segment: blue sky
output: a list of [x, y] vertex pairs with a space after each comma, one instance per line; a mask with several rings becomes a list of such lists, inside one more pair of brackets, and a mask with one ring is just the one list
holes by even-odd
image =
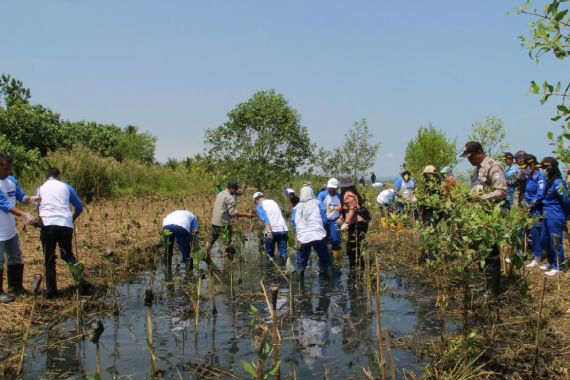
[[32, 89], [32, 102], [46, 105], [67, 119], [136, 125], [158, 137], [157, 158], [163, 162], [167, 157], [183, 158], [201, 152], [204, 130], [224, 123], [227, 112], [259, 90], [273, 88], [284, 95], [301, 114], [316, 144], [330, 148], [340, 145], [353, 122], [366, 117], [375, 140], [381, 143], [380, 154], [374, 168], [377, 175], [388, 176], [398, 172], [407, 142], [416, 135], [417, 127], [431, 123], [463, 145], [473, 122], [495, 114], [505, 122], [511, 151], [524, 148], [540, 157], [550, 152], [545, 132], [558, 127], [548, 119], [554, 113], [554, 105], [540, 105], [537, 97], [528, 93], [529, 81], [568, 79], [563, 74], [564, 62], [545, 58], [537, 65], [520, 46], [517, 35], [528, 31], [529, 17], [506, 15], [524, 1], [321, 1], [317, 0], [265, 1], [157, 1], [143, 0], [101, 1], [92, 0], [2, 1], [0, 72], [12, 74]]

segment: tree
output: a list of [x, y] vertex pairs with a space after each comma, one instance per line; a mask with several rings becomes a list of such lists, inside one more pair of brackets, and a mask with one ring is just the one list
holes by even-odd
[[506, 130], [503, 121], [499, 118], [495, 116], [487, 116], [484, 122], [476, 121], [472, 124], [472, 132], [469, 136], [469, 140], [480, 142], [485, 152], [489, 156], [500, 157], [502, 152], [509, 146], [503, 143], [506, 137]]
[[[518, 7], [516, 13], [520, 15], [530, 15], [536, 19], [530, 23], [530, 32], [528, 36], [519, 35], [521, 45], [529, 51], [529, 57], [538, 61], [544, 55], [550, 53], [561, 61], [570, 55], [570, 18], [567, 0], [554, 0], [546, 3], [542, 11], [532, 8], [531, 0], [527, 0], [522, 6]], [[564, 83], [559, 81], [555, 84], [545, 81], [539, 86], [535, 80], [530, 82], [530, 91], [535, 94], [541, 95], [540, 101], [542, 105], [551, 98], [557, 99], [556, 114], [550, 119], [555, 122], [562, 121], [560, 135], [549, 131], [547, 135], [554, 147], [554, 151], [562, 162], [570, 163], [570, 107], [566, 102], [570, 92], [570, 82]]]
[[426, 127], [420, 127], [417, 132], [417, 136], [409, 142], [406, 148], [404, 159], [406, 168], [415, 174], [419, 174], [423, 168], [428, 165], [433, 165], [439, 169], [445, 166], [452, 165], [457, 162], [457, 149], [455, 140], [449, 141], [444, 132], [435, 128], [430, 124]]
[[373, 136], [369, 131], [366, 119], [362, 119], [353, 124], [352, 128], [345, 134], [345, 141], [341, 147], [328, 151], [323, 148], [319, 149], [318, 155], [319, 159], [319, 165], [324, 174], [331, 176], [350, 175], [355, 178], [365, 172], [373, 166], [376, 160], [380, 147], [380, 143], [372, 143]]
[[284, 97], [273, 90], [256, 92], [247, 102], [238, 105], [228, 113], [228, 120], [222, 125], [214, 129], [207, 129], [205, 133], [205, 151], [208, 158], [214, 165], [217, 172], [222, 173], [227, 177], [232, 177], [246, 184], [253, 185], [260, 189], [275, 189], [288, 181], [291, 177], [297, 173], [297, 169], [311, 162], [313, 158], [314, 147], [311, 143], [307, 129], [300, 124], [301, 117], [297, 111], [290, 106]]
[[23, 82], [14, 78], [7, 74], [3, 74], [0, 77], [0, 97], [3, 99], [7, 109], [14, 105], [20, 103], [27, 103], [31, 96], [31, 91], [23, 86]]

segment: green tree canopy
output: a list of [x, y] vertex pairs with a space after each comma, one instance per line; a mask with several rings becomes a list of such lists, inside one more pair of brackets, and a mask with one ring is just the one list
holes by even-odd
[[469, 140], [480, 142], [485, 152], [488, 156], [492, 156], [496, 158], [501, 158], [502, 154], [508, 147], [504, 142], [507, 133], [502, 120], [495, 116], [487, 116], [484, 122], [476, 121], [472, 124], [472, 133], [468, 136]]
[[[537, 61], [545, 54], [551, 54], [560, 60], [567, 58], [570, 54], [570, 23], [569, 4], [567, 0], [555, 0], [547, 2], [542, 10], [534, 9], [530, 0], [528, 0], [518, 8], [516, 13], [533, 16], [534, 20], [530, 24], [530, 31], [528, 36], [520, 35], [519, 38], [523, 47], [529, 51], [529, 56]], [[570, 81], [566, 82], [559, 81], [552, 83], [544, 80], [540, 86], [535, 80], [530, 82], [530, 91], [541, 96], [540, 101], [542, 105], [551, 98], [556, 99], [556, 110], [551, 120], [555, 122], [562, 122], [560, 133], [548, 132], [547, 136], [551, 141], [557, 155], [562, 162], [570, 164], [570, 107], [567, 102], [570, 89]]]
[[285, 98], [273, 90], [266, 90], [255, 93], [247, 102], [238, 105], [228, 113], [228, 120], [222, 125], [214, 129], [207, 129], [205, 133], [205, 148], [207, 156], [214, 166], [217, 172], [228, 178], [234, 178], [246, 184], [255, 186], [260, 189], [274, 189], [281, 186], [297, 173], [297, 169], [312, 162], [314, 147], [311, 143], [307, 129], [300, 124], [301, 118], [298, 112], [290, 106]]
[[457, 161], [457, 153], [456, 140], [450, 141], [443, 131], [437, 129], [430, 124], [426, 127], [422, 127], [418, 128], [416, 137], [409, 142], [406, 148], [404, 159], [406, 169], [410, 170], [414, 175], [418, 175], [426, 165], [433, 165], [438, 169], [450, 165], [454, 165]]
[[330, 151], [320, 147], [317, 155], [319, 160], [319, 166], [324, 174], [330, 176], [351, 175], [354, 179], [373, 166], [379, 153], [380, 143], [373, 143], [373, 136], [369, 131], [368, 125], [366, 119], [362, 119], [353, 124], [352, 128], [345, 134], [345, 140], [342, 146], [334, 149]]

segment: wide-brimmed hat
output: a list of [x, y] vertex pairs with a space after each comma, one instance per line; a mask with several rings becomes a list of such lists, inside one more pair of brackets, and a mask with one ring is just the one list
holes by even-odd
[[436, 173], [436, 168], [432, 165], [428, 165], [424, 167], [421, 174], [423, 175], [426, 174], [431, 174]]
[[354, 184], [351, 177], [347, 176], [343, 176], [342, 178], [341, 176], [338, 185], [338, 187], [342, 188], [353, 187], [354, 185]]

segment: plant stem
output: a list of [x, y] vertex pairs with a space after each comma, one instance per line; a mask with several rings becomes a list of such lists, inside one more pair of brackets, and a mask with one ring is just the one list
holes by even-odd
[[536, 370], [538, 362], [539, 351], [539, 347], [540, 329], [542, 318], [542, 312], [543, 304], [545, 289], [546, 281], [546, 277], [544, 277], [542, 286], [540, 304], [539, 309], [539, 313], [537, 323], [537, 328], [535, 342], [535, 350], [532, 367], [532, 378], [535, 378], [536, 374]]

